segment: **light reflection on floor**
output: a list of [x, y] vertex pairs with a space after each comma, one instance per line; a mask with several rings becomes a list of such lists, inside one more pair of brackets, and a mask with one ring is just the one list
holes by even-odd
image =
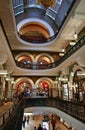
[[[29, 119], [29, 123], [27, 125], [27, 121], [25, 124], [25, 128], [24, 129], [22, 125], [22, 130], [33, 130], [34, 128], [35, 125], [37, 129], [40, 123], [43, 127], [43, 122], [42, 124], [43, 120], [42, 122], [43, 118], [43, 115], [37, 115], [33, 117], [32, 114]], [[55, 130], [68, 130], [65, 126], [61, 125], [61, 122], [59, 121], [57, 121], [56, 128]], [[49, 126], [48, 130], [52, 130], [52, 126], [50, 122], [52, 121], [49, 121]]]
[[37, 116], [36, 117], [35, 115], [34, 120], [32, 116], [30, 116], [28, 125], [26, 121], [25, 126], [25, 127], [24, 129], [22, 125], [22, 130], [33, 130], [35, 125], [38, 129], [38, 125], [41, 124], [42, 126], [42, 122], [43, 116], [39, 115]]

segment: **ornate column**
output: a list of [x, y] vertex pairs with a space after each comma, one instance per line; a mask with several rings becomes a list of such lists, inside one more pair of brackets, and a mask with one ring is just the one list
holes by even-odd
[[4, 91], [3, 87], [4, 89], [5, 80], [4, 76], [0, 76], [0, 105], [3, 105], [4, 101], [4, 92], [3, 89]]
[[2, 87], [1, 76], [0, 79], [0, 105], [2, 105]]

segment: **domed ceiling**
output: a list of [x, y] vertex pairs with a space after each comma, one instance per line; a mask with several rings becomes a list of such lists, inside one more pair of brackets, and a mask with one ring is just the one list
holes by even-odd
[[33, 41], [40, 41], [38, 40], [44, 41], [42, 40], [46, 39], [50, 37], [50, 35], [49, 31], [46, 26], [41, 23], [37, 22], [30, 22], [26, 24], [21, 27], [18, 33], [19, 33], [20, 37], [25, 40], [28, 41], [32, 40]]

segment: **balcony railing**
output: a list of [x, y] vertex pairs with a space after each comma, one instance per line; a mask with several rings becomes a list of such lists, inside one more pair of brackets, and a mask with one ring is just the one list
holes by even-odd
[[15, 106], [16, 105], [11, 106], [13, 107], [9, 109], [1, 114], [0, 115], [0, 130], [21, 130], [22, 129], [22, 125], [23, 113], [23, 105], [21, 100], [20, 102], [17, 102], [19, 103]]
[[58, 61], [48, 64], [25, 64], [19, 61], [15, 60], [16, 61], [16, 65], [19, 67], [27, 69], [39, 70], [44, 69], [51, 69], [57, 67], [59, 65], [68, 58], [79, 49], [84, 45], [85, 45], [85, 36], [84, 36], [75, 44], [77, 45], [74, 45], [71, 49], [66, 52], [64, 56], [59, 59]]
[[52, 36], [48, 38], [42, 38], [38, 37], [34, 36], [36, 37], [30, 36], [24, 36], [19, 34], [21, 33], [18, 33], [18, 36], [23, 40], [27, 42], [34, 43], [35, 44], [39, 44], [37, 43], [42, 44], [42, 43], [45, 44], [49, 42], [50, 42], [55, 39], [58, 33], [57, 31], [55, 34], [55, 35]]
[[24, 108], [29, 107], [41, 107], [39, 106], [46, 107], [50, 107], [58, 109], [73, 117], [78, 120], [84, 123], [85, 123], [85, 101], [84, 103], [82, 102], [73, 102], [64, 100], [57, 98], [24, 98], [16, 105], [18, 106], [14, 106], [16, 107], [12, 109], [12, 113], [11, 110], [9, 110], [3, 114], [1, 115], [0, 116], [0, 130], [16, 130], [20, 129], [21, 130], [22, 125], [22, 121], [23, 117]]
[[[39, 38], [34, 38], [34, 39], [33, 41], [33, 36], [28, 38], [25, 36], [23, 36], [18, 33], [18, 34], [21, 39], [26, 41], [27, 42], [34, 43], [32, 44], [38, 43], [36, 44], [40, 43], [44, 43], [44, 44], [49, 42], [53, 40], [54, 39], [55, 39], [63, 25], [63, 24], [71, 11], [74, 5], [76, 5], [76, 2], [78, 1], [71, 0], [69, 1], [65, 0], [65, 2], [64, 2], [61, 0], [57, 0], [56, 4], [55, 5], [55, 6], [47, 8], [47, 10], [42, 4], [38, 4], [37, 1], [38, 0], [13, 0], [14, 15], [18, 17], [15, 17], [15, 19], [19, 19], [15, 21], [17, 22], [16, 23], [22, 20], [21, 19], [23, 20], [26, 19], [26, 15], [28, 19], [31, 18], [39, 18], [46, 21], [50, 26], [51, 24], [51, 26], [53, 30], [55, 35], [47, 39], [43, 39], [39, 40]], [[35, 10], [33, 12], [33, 9], [35, 9], [36, 9], [35, 15], [34, 13]], [[20, 20], [19, 18], [20, 14], [21, 15]], [[30, 11], [30, 16], [29, 14]], [[58, 33], [56, 33], [57, 31]], [[40, 13], [41, 12], [43, 13]]]
[[81, 120], [80, 121], [85, 123], [85, 104], [81, 102], [73, 102], [60, 99], [54, 98], [33, 98], [35, 99], [31, 98], [29, 99], [28, 97], [28, 99], [24, 99], [24, 107], [37, 107], [41, 106], [46, 107], [53, 107], [58, 109], [64, 112], [77, 119], [77, 120]]

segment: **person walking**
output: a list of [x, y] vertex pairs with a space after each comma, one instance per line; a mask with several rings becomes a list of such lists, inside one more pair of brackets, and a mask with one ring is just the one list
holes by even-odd
[[35, 125], [33, 130], [37, 130], [36, 126]]
[[28, 125], [29, 123], [29, 117], [28, 115], [26, 119], [27, 123]]
[[56, 122], [55, 118], [53, 117], [51, 121], [52, 126], [53, 130], [55, 130]]
[[39, 123], [38, 130], [43, 130], [42, 125], [41, 127], [41, 123], [40, 125]]
[[26, 118], [24, 115], [22, 123], [24, 128], [25, 128]]

